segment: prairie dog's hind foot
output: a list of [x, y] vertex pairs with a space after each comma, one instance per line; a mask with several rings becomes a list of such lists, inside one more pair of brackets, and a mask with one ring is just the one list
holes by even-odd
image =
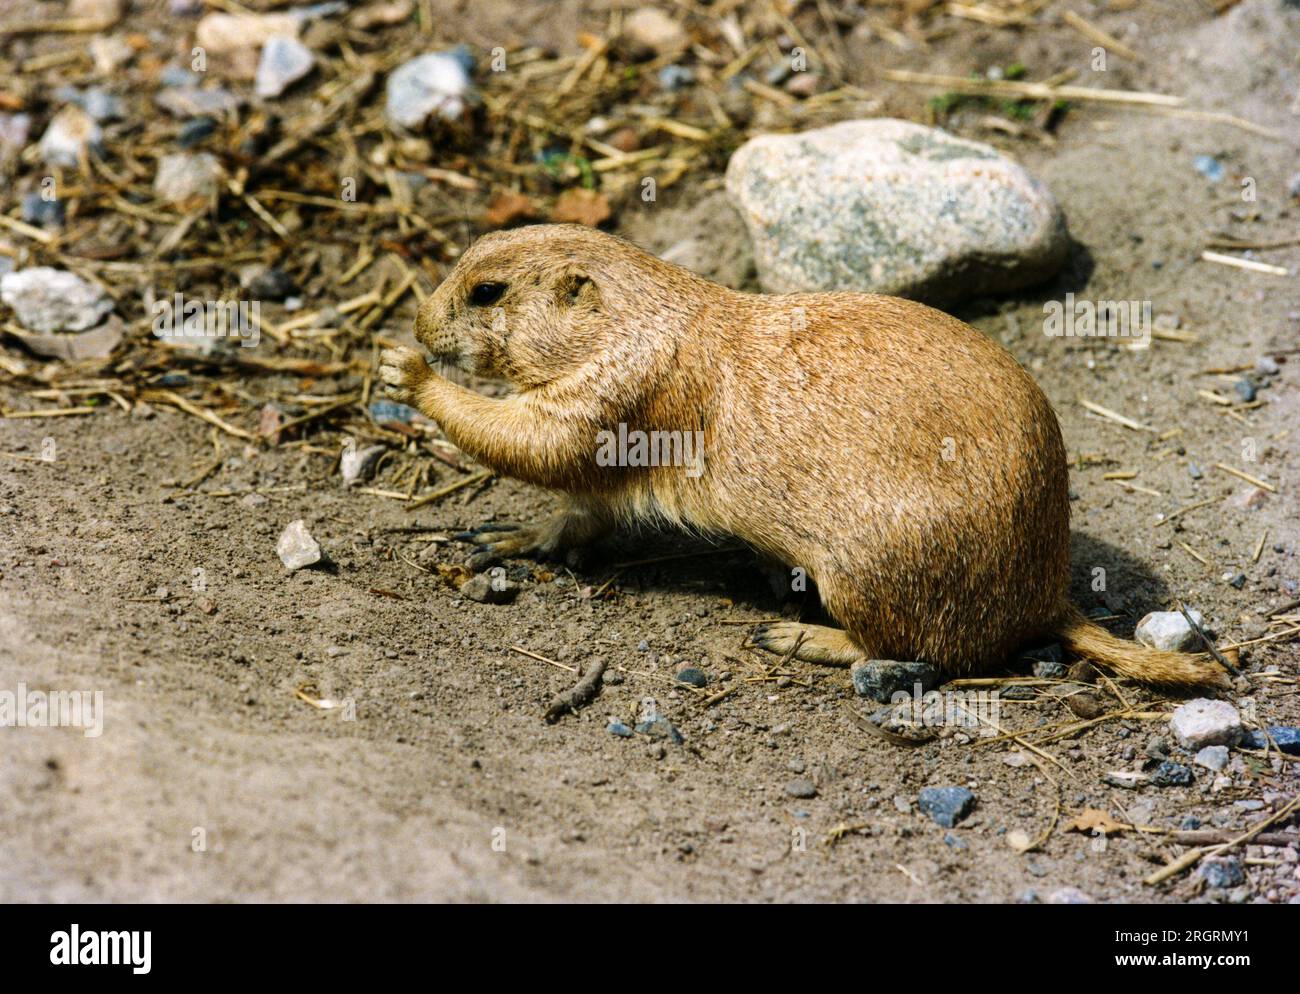
[[752, 645], [783, 656], [793, 651], [795, 659], [828, 665], [848, 667], [859, 661], [867, 661], [868, 655], [844, 630], [796, 622], [775, 622], [758, 626], [750, 637]]

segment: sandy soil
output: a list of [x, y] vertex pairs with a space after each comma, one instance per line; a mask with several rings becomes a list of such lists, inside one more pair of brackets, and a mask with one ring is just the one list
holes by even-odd
[[[0, 685], [104, 691], [104, 735], [89, 739], [72, 729], [5, 729], [0, 790], [0, 901], [1012, 901], [1073, 886], [1101, 902], [1216, 900], [1187, 877], [1153, 890], [1140, 881], [1173, 850], [1151, 836], [1114, 836], [1103, 849], [1059, 826], [1086, 806], [1166, 829], [1195, 814], [1209, 827], [1246, 827], [1296, 790], [1296, 765], [1243, 764], [1229, 788], [1212, 794], [1204, 769], [1193, 787], [1120, 791], [1101, 782], [1105, 770], [1130, 769], [1161, 721], [1111, 721], [1049, 749], [1066, 769], [1007, 765], [1007, 745], [975, 747], [952, 737], [909, 751], [865, 735], [844, 718], [855, 699], [846, 673], [799, 664], [800, 682], [751, 683], [758, 661], [738, 648], [751, 621], [801, 607], [777, 602], [751, 555], [726, 552], [628, 569], [598, 598], [616, 563], [696, 548], [673, 536], [621, 536], [576, 569], [509, 563], [525, 590], [512, 606], [462, 600], [420, 557], [431, 533], [544, 514], [553, 498], [505, 480], [409, 514], [396, 502], [345, 490], [325, 454], [218, 442], [223, 464], [201, 487], [211, 494], [262, 488], [266, 503], [176, 490], [215, 456], [208, 426], [171, 408], [141, 418], [112, 408], [91, 418], [0, 421], [1, 450], [32, 455], [54, 437], [56, 461], [0, 460]], [[1300, 422], [1300, 300], [1294, 281], [1196, 261], [1209, 233], [1225, 230], [1263, 241], [1294, 236], [1300, 208], [1285, 192], [1296, 163], [1299, 11], [1253, 0], [1212, 21], [1194, 6], [1151, 2], [1099, 21], [1115, 32], [1134, 22], [1145, 60], [1139, 67], [1114, 62], [1103, 85], [1184, 94], [1190, 106], [1227, 112], [1291, 135], [1279, 141], [1230, 125], [1090, 105], [1071, 111], [1050, 148], [958, 126], [1019, 156], [1062, 200], [1077, 247], [1060, 281], [1012, 300], [978, 302], [961, 312], [1031, 369], [1057, 409], [1070, 451], [1110, 458], [1074, 471], [1074, 594], [1086, 607], [1106, 606], [1125, 635], [1144, 612], [1183, 599], [1226, 642], [1260, 637], [1266, 612], [1297, 597], [1297, 426]], [[879, 40], [849, 41], [858, 79], [888, 112], [920, 117], [926, 91], [878, 83], [869, 66], [961, 73], [1022, 60], [1040, 77], [1086, 63], [1091, 46], [1062, 30], [1021, 34], [974, 26], [925, 53], [902, 54]], [[737, 286], [753, 285], [740, 225], [711, 178], [693, 179], [638, 214], [621, 214], [615, 230]], [[1094, 299], [1146, 299], [1196, 337], [1193, 342], [1159, 340], [1145, 353], [1042, 335], [1043, 303], [1070, 291]], [[517, 645], [570, 666], [597, 655], [629, 671], [580, 714], [546, 726], [540, 713], [574, 675], [510, 650]], [[1197, 393], [1233, 387], [1206, 369], [1252, 364], [1266, 353], [1285, 361], [1252, 410], [1228, 413]], [[966, 784], [978, 795], [977, 813], [949, 832], [914, 811], [921, 787]], [[333, 560], [330, 569], [285, 574], [274, 551], [282, 527], [302, 517]], [[607, 715], [633, 722], [650, 696], [685, 735], [682, 747], [606, 733]], [[1232, 899], [1285, 902], [1300, 892], [1295, 864], [1248, 868], [1249, 885]], [[1295, 687], [1269, 685], [1253, 696], [1269, 724], [1300, 724]], [[712, 707], [671, 680], [685, 661], [736, 691]], [[1244, 649], [1247, 668], [1298, 672], [1295, 642]], [[1039, 701], [1004, 705], [1015, 728], [1062, 718], [1061, 704]], [[1120, 411], [1163, 434], [1131, 431], [1086, 413], [1080, 398]], [[1217, 461], [1247, 469], [1278, 487], [1245, 505], [1251, 486], [1212, 467]], [[1015, 854], [1005, 833], [1042, 834], [1060, 811], [1056, 829], [1037, 853]], [[294, 692], [307, 684], [319, 698], [355, 701], [355, 716], [311, 707]], [[1192, 168], [1197, 154], [1218, 155], [1229, 177], [1213, 186]], [[1157, 528], [1157, 514], [1218, 495], [1226, 498]], [[1126, 490], [1102, 474], [1131, 467], [1146, 492]], [[816, 797], [796, 800], [784, 788], [800, 775], [816, 782]], [[5, 407], [32, 406], [14, 382], [0, 385]], [[1261, 254], [1296, 271], [1300, 246]], [[1234, 196], [1243, 175], [1257, 180], [1257, 204]], [[261, 399], [274, 380], [249, 376], [239, 387]], [[433, 563], [460, 562], [462, 549], [438, 545]], [[410, 302], [391, 317], [392, 334], [409, 326]], [[1124, 686], [1124, 697], [1158, 706], [1151, 692]], [[1096, 566], [1108, 570], [1104, 596], [1089, 587]], [[1256, 440], [1257, 461], [1242, 461], [1244, 439]], [[1241, 570], [1241, 590], [1220, 578]], [[831, 845], [836, 826], [858, 826]]]

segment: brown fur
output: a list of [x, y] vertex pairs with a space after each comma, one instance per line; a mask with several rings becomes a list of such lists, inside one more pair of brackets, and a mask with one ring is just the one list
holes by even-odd
[[[847, 631], [791, 623], [762, 630], [758, 642], [779, 652], [804, 636], [800, 657], [845, 665], [862, 658], [920, 659], [958, 675], [997, 663], [1028, 639], [1050, 635], [1123, 675], [1156, 683], [1212, 683], [1219, 674], [1201, 657], [1142, 649], [1087, 622], [1067, 602], [1069, 515], [1066, 456], [1056, 418], [1041, 390], [1007, 352], [964, 322], [912, 301], [857, 293], [748, 295], [716, 285], [607, 234], [577, 226], [533, 226], [480, 238], [419, 310], [415, 336], [436, 357], [514, 383], [519, 391], [503, 400], [486, 398], [437, 375], [413, 349], [386, 351], [381, 372], [392, 393], [437, 420], [453, 443], [496, 472], [572, 495], [568, 507], [539, 528], [479, 535], [490, 556], [545, 552], [589, 541], [617, 522], [651, 519], [708, 533], [733, 535], [815, 580], [825, 608]], [[694, 477], [681, 466], [609, 467], [596, 464], [597, 434], [622, 422], [632, 429], [704, 433], [704, 472]], [[470, 289], [487, 281], [508, 286], [494, 306], [471, 305]]]

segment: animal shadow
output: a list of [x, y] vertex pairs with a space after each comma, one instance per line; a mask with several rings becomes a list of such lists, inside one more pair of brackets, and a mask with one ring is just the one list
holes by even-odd
[[[597, 588], [612, 578], [621, 588], [638, 592], [691, 593], [717, 599], [727, 598], [740, 614], [754, 612], [758, 617], [793, 616], [809, 623], [839, 626], [822, 611], [815, 584], [792, 567], [770, 563], [735, 539], [721, 537], [714, 539], [645, 527], [636, 532], [621, 534], [594, 547], [582, 569], [583, 579]], [[1071, 532], [1071, 561], [1068, 591], [1071, 601], [1122, 637], [1130, 638], [1137, 619], [1169, 602], [1169, 588], [1147, 563], [1115, 545], [1076, 530]], [[1054, 641], [1050, 638], [1024, 646], [1028, 649]]]

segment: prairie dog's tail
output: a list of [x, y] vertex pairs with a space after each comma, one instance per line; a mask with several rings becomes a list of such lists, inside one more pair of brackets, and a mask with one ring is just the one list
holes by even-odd
[[1085, 616], [1070, 602], [1063, 600], [1056, 633], [1067, 649], [1101, 665], [1119, 675], [1145, 683], [1192, 686], [1225, 684], [1224, 669], [1209, 654], [1193, 654], [1154, 649], [1114, 636]]

